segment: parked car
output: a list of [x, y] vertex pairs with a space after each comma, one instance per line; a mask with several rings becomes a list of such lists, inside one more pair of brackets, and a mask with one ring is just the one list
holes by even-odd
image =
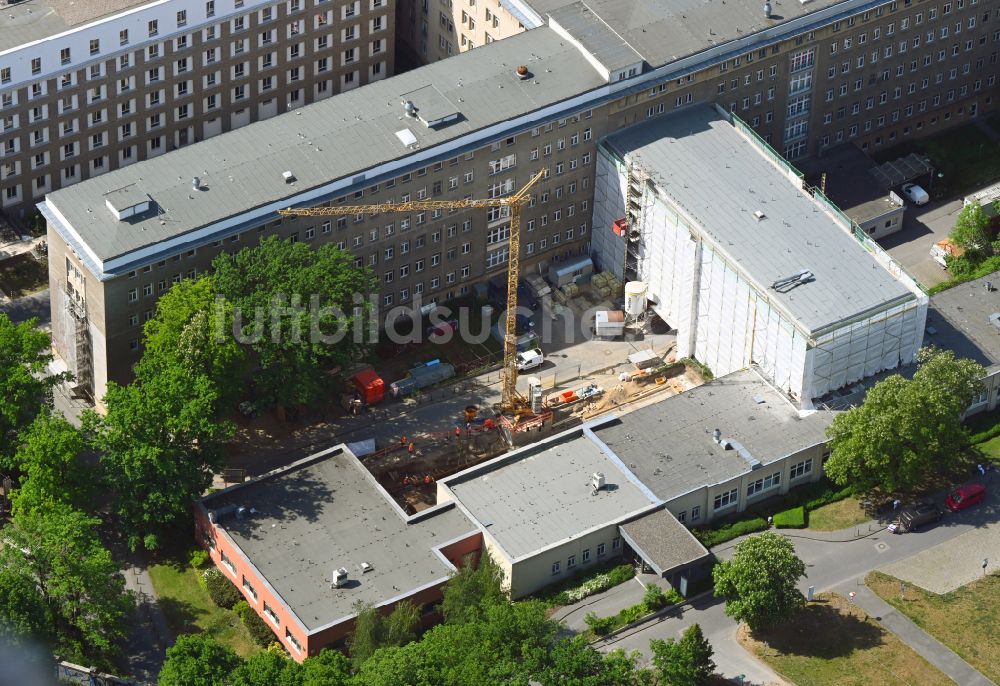
[[945, 505], [952, 511], [959, 511], [981, 502], [985, 499], [986, 493], [985, 487], [979, 484], [969, 484], [959, 488], [948, 496], [945, 501]]
[[518, 371], [526, 371], [541, 366], [544, 361], [544, 355], [540, 349], [535, 348], [518, 353], [517, 360], [517, 367]]
[[944, 514], [941, 508], [931, 503], [920, 503], [905, 508], [900, 512], [898, 520], [901, 532], [910, 532], [915, 530], [920, 527], [930, 523], [939, 521]]
[[901, 190], [905, 198], [916, 205], [925, 205], [929, 200], [929, 194], [919, 185], [911, 183], [907, 183], [902, 186]]

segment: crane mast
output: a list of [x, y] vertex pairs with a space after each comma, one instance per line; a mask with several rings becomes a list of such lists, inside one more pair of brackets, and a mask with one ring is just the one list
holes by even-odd
[[510, 230], [508, 260], [507, 306], [502, 379], [502, 410], [515, 413], [522, 412], [526, 409], [524, 401], [517, 392], [517, 335], [516, 331], [517, 317], [518, 286], [520, 273], [520, 242], [521, 210], [531, 199], [531, 188], [548, 173], [544, 168], [533, 175], [531, 179], [516, 193], [501, 198], [448, 200], [431, 200], [281, 209], [277, 212], [283, 216], [335, 216], [374, 215], [386, 213], [431, 210], [458, 209], [478, 209], [498, 207], [509, 207]]

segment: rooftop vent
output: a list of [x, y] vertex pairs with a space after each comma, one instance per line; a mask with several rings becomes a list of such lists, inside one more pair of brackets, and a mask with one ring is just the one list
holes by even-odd
[[332, 574], [331, 587], [336, 588], [341, 588], [346, 585], [348, 578], [348, 573], [347, 569], [342, 567], [334, 570]]
[[772, 18], [772, 6], [770, 0], [764, 2], [763, 9], [765, 18], [770, 19]]
[[412, 118], [416, 118], [416, 108], [413, 102], [409, 100], [404, 100], [402, 103], [405, 116]]
[[196, 176], [192, 178], [192, 189], [197, 191], [201, 191], [201, 181], [199, 177]]
[[592, 474], [591, 479], [592, 495], [596, 496], [600, 490], [604, 488], [606, 484], [605, 475], [599, 471]]
[[989, 317], [990, 322], [1000, 331], [1000, 312], [994, 312]]
[[370, 563], [366, 562], [362, 562], [360, 566], [360, 567], [362, 574], [366, 573], [373, 570], [373, 566]]
[[515, 71], [515, 75], [518, 79], [523, 80], [527, 80], [531, 75], [526, 65], [519, 65]]
[[407, 147], [413, 147], [417, 145], [417, 139], [411, 130], [407, 128], [402, 129], [402, 130], [395, 132], [396, 137]]
[[713, 439], [716, 443], [720, 443], [721, 444], [722, 439], [721, 430], [717, 428], [713, 430]]
[[815, 280], [813, 273], [805, 269], [803, 269], [792, 275], [779, 279], [772, 283], [771, 288], [781, 293], [787, 292], [798, 286]]
[[282, 177], [285, 183], [290, 184], [296, 181], [296, 178], [292, 171], [287, 170], [282, 173]]
[[765, 216], [764, 212], [760, 210], [755, 210], [754, 215], [757, 221], [758, 221], [762, 220]]

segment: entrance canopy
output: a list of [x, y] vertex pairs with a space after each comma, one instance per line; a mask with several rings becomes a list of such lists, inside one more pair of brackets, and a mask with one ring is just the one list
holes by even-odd
[[660, 576], [665, 576], [674, 571], [678, 571], [698, 563], [710, 556], [708, 550], [667, 509], [661, 509], [620, 526], [621, 535], [633, 550]]

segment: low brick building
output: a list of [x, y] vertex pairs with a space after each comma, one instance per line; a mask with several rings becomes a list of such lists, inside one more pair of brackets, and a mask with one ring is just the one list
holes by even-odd
[[[423, 627], [435, 623], [443, 585], [466, 556], [482, 549], [482, 537], [474, 524], [450, 502], [408, 516], [344, 445], [322, 451], [269, 474], [206, 497], [195, 505], [196, 536], [221, 571], [232, 581], [298, 662], [326, 647], [340, 647], [353, 630], [357, 603], [369, 603], [389, 614], [397, 603], [408, 600], [420, 608]], [[346, 580], [335, 586], [333, 580], [339, 569], [348, 571]]]

